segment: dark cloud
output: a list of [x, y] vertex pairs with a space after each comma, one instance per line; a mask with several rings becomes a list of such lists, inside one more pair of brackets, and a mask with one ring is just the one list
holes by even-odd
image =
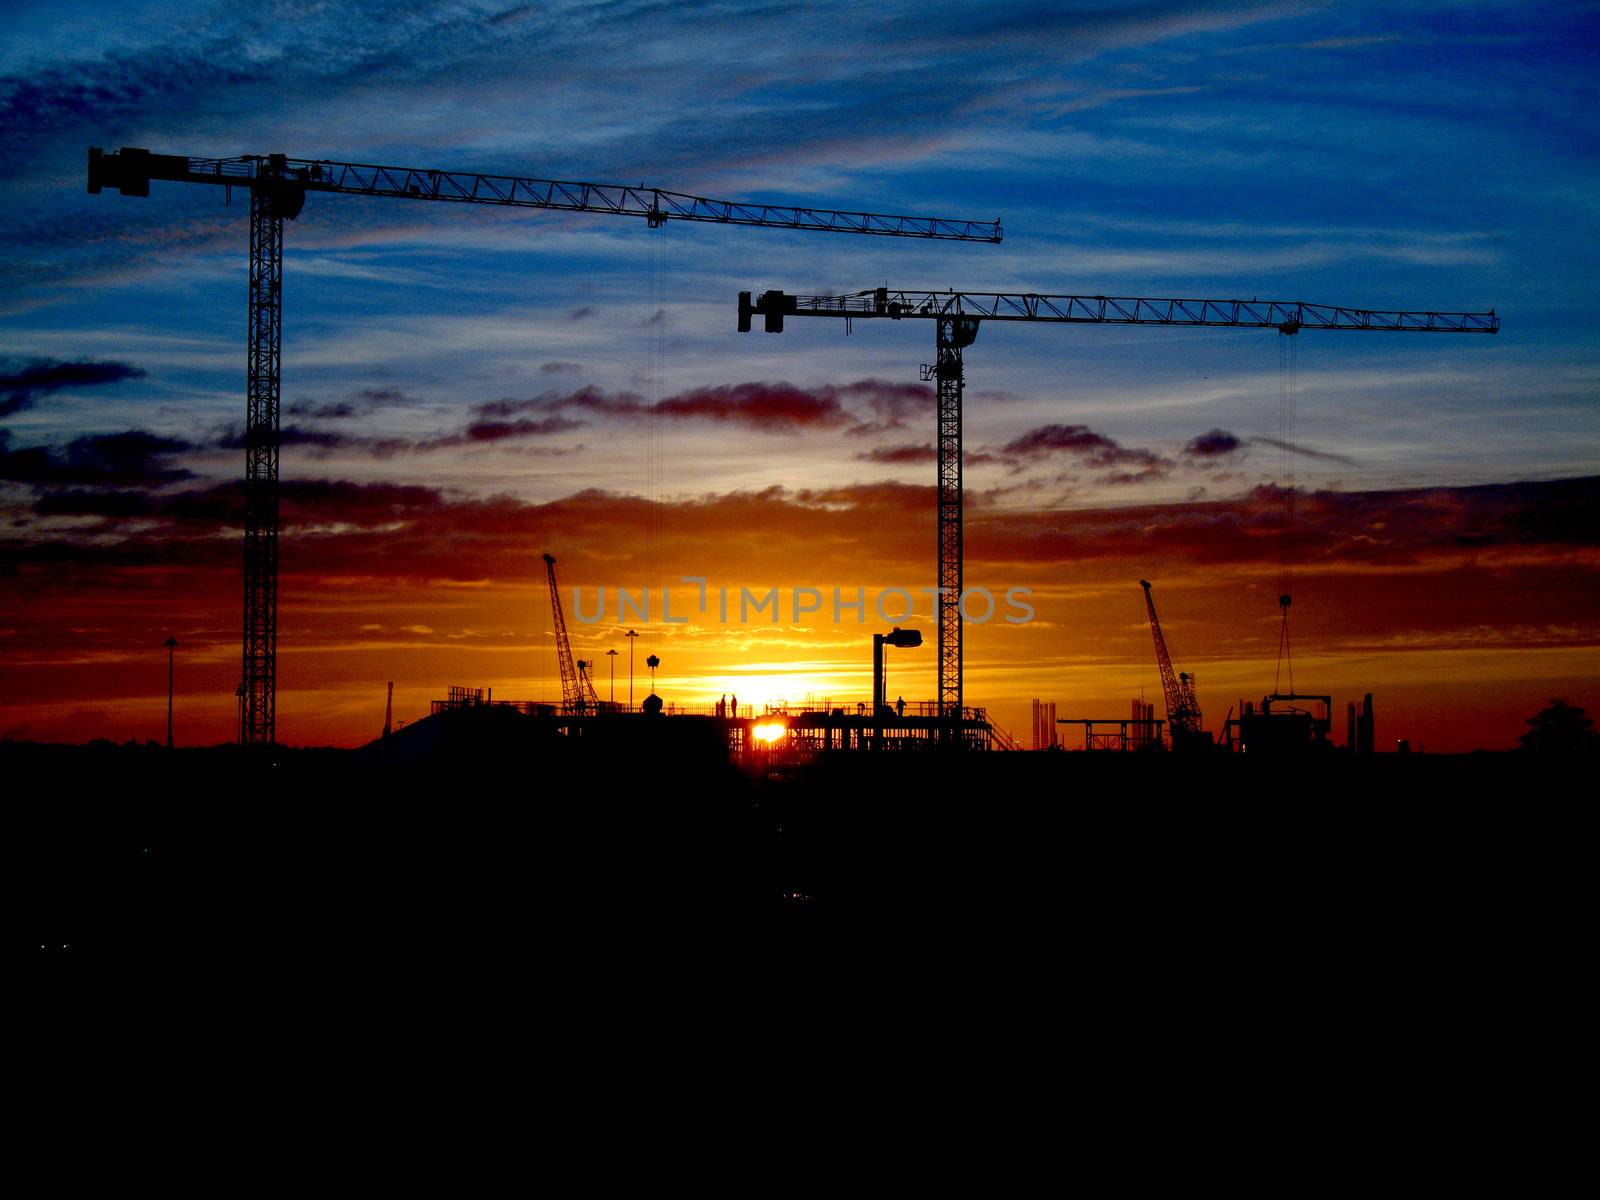
[[837, 428], [850, 424], [853, 419], [830, 389], [811, 391], [784, 384], [747, 383], [726, 387], [696, 389], [662, 400], [655, 408], [661, 415], [680, 418], [695, 417], [771, 431], [792, 432], [810, 428]]
[[1218, 428], [1213, 429], [1190, 440], [1182, 451], [1185, 456], [1197, 459], [1215, 459], [1225, 457], [1243, 449], [1245, 442], [1233, 434]]
[[[295, 425], [285, 425], [280, 428], [279, 442], [283, 448], [309, 448], [312, 458], [324, 459], [340, 452], [383, 460], [400, 456], [421, 454], [452, 448], [524, 438], [550, 436], [583, 427], [585, 422], [557, 415], [545, 417], [510, 420], [477, 419], [460, 430], [423, 437], [382, 437]], [[245, 446], [245, 434], [238, 426], [231, 426], [218, 435], [209, 445], [220, 450], [242, 450]], [[480, 407], [485, 409], [504, 408], [507, 402]]]
[[1088, 466], [1108, 470], [1101, 482], [1114, 485], [1146, 482], [1165, 477], [1174, 466], [1171, 461], [1151, 451], [1125, 447], [1108, 437], [1081, 425], [1050, 424], [1033, 429], [1004, 445], [999, 453], [1015, 460], [1036, 460], [1059, 454], [1071, 455]]
[[919, 424], [931, 419], [933, 399], [930, 388], [866, 379], [845, 384], [809, 387], [780, 382], [751, 382], [689, 390], [666, 398], [653, 405], [636, 392], [609, 393], [591, 386], [568, 392], [548, 392], [529, 398], [508, 398], [475, 406], [473, 411], [480, 420], [502, 420], [527, 414], [579, 411], [603, 418], [633, 420], [654, 415], [671, 419], [700, 419], [770, 432], [789, 433], [811, 429], [839, 429], [852, 436], [906, 428], [913, 418]]
[[585, 422], [554, 415], [537, 419], [522, 419], [510, 421], [475, 421], [461, 434], [417, 444], [421, 448], [432, 449], [450, 445], [495, 442], [517, 438], [550, 436], [582, 427]]
[[319, 420], [342, 420], [364, 415], [366, 409], [348, 401], [314, 404], [308, 401], [297, 401], [285, 407], [284, 412], [287, 416]]
[[1269, 437], [1251, 437], [1248, 442], [1253, 445], [1259, 444], [1290, 452], [1298, 456], [1316, 459], [1353, 467], [1359, 465], [1354, 459], [1335, 453], [1320, 451], [1301, 445]]
[[[1404, 568], [1467, 561], [1505, 551], [1586, 571], [1579, 556], [1592, 543], [1593, 514], [1600, 509], [1600, 477], [1544, 483], [1357, 493], [1298, 492], [1292, 523], [1284, 491], [1268, 485], [1232, 499], [1070, 511], [972, 506], [967, 533], [968, 559], [1052, 568], [1129, 558], [1207, 565], [1276, 565], [1291, 547], [1296, 563], [1330, 572], [1373, 566]], [[506, 497], [471, 498], [427, 487], [334, 480], [285, 480], [281, 486], [286, 569], [421, 578], [537, 578], [540, 541], [558, 535], [576, 561], [613, 563], [618, 547], [631, 547], [651, 508], [642, 498], [592, 489], [540, 504]], [[698, 497], [666, 505], [665, 537], [720, 570], [792, 567], [797, 558], [850, 578], [864, 563], [923, 564], [933, 521], [933, 486], [883, 481], [813, 489], [770, 488]], [[145, 564], [179, 561], [236, 569], [237, 542], [216, 534], [241, 524], [240, 484], [226, 483], [156, 494], [120, 489], [64, 489], [37, 503], [38, 515], [100, 516], [106, 524], [97, 537], [7, 535], [5, 560]], [[752, 527], [764, 531], [758, 545], [747, 536]]]
[[1546, 556], [1568, 554], [1574, 545], [1593, 542], [1593, 514], [1600, 509], [1600, 476], [1554, 482], [1367, 492], [1296, 492], [1292, 518], [1286, 490], [1269, 484], [1232, 499], [1053, 513], [1014, 511], [975, 518], [968, 528], [968, 545], [1006, 560], [1068, 563], [1128, 556], [1199, 564], [1278, 564], [1290, 553], [1297, 564], [1334, 571], [1361, 566], [1409, 567], [1513, 547]]
[[42, 516], [93, 516], [123, 518], [149, 515], [157, 509], [157, 504], [150, 492], [121, 490], [90, 490], [73, 488], [68, 490], [47, 492], [33, 504], [33, 513]]
[[555, 375], [580, 374], [582, 369], [580, 364], [572, 362], [560, 361], [550, 361], [540, 365], [540, 373], [546, 375]]
[[[934, 463], [937, 459], [937, 448], [931, 443], [908, 443], [875, 448], [855, 455], [859, 460], [892, 465]], [[963, 454], [963, 465], [967, 467], [989, 464], [1002, 461], [997, 455], [984, 451], [968, 451]]]
[[413, 406], [422, 403], [399, 388], [362, 388], [349, 399], [317, 403], [305, 400], [297, 401], [285, 407], [285, 415], [314, 420], [347, 420], [367, 415], [381, 408]]
[[554, 413], [574, 409], [601, 416], [632, 418], [645, 415], [649, 407], [640, 395], [626, 392], [611, 394], [591, 386], [571, 392], [546, 392], [534, 397], [521, 399], [508, 398], [476, 405], [472, 411], [479, 420], [504, 419], [531, 413]]
[[[293, 425], [281, 425], [279, 433], [279, 446], [285, 447], [307, 446], [326, 451], [364, 446], [370, 443], [371, 439]], [[244, 430], [234, 425], [220, 435], [213, 444], [217, 449], [232, 450], [243, 450], [246, 443]]]
[[171, 458], [195, 448], [189, 443], [135, 429], [115, 434], [80, 436], [59, 449], [43, 446], [10, 450], [9, 437], [0, 438], [0, 480], [32, 485], [36, 487], [90, 486], [154, 488], [193, 477], [191, 471], [171, 465]]
[[38, 396], [74, 387], [94, 386], [147, 377], [144, 370], [122, 362], [79, 361], [69, 362], [37, 360], [17, 370], [0, 373], [0, 417], [6, 417], [32, 407]]
[[920, 444], [909, 443], [898, 445], [879, 447], [857, 454], [856, 458], [866, 461], [895, 465], [931, 463], [937, 460], [937, 448], [931, 443]]
[[863, 407], [867, 410], [862, 420], [845, 432], [857, 436], [873, 435], [906, 428], [913, 424], [919, 428], [924, 427], [933, 414], [935, 399], [933, 389], [925, 385], [866, 379], [847, 384], [837, 389], [837, 395], [846, 400], [858, 411]]

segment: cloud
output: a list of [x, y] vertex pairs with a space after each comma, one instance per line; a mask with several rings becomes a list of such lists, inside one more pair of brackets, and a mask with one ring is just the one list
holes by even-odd
[[171, 465], [171, 458], [194, 448], [190, 443], [137, 429], [114, 434], [79, 436], [60, 449], [42, 446], [10, 450], [9, 437], [0, 430], [0, 480], [42, 487], [87, 486], [154, 488], [193, 477], [193, 472]]
[[935, 398], [933, 389], [925, 385], [893, 382], [869, 378], [845, 385], [837, 390], [838, 395], [867, 410], [860, 421], [845, 432], [857, 436], [873, 435], [906, 428], [910, 425], [923, 426], [933, 413]]
[[751, 382], [686, 390], [652, 404], [635, 392], [608, 392], [592, 386], [565, 393], [549, 392], [523, 399], [508, 398], [475, 406], [474, 412], [481, 421], [502, 420], [530, 413], [552, 414], [576, 410], [606, 419], [636, 420], [653, 416], [676, 420], [701, 420], [775, 433], [838, 429], [852, 435], [904, 428], [908, 415], [923, 415], [933, 402], [928, 388], [867, 379], [845, 384], [810, 388], [783, 382]]
[[556, 415], [542, 418], [507, 421], [478, 420], [469, 425], [463, 433], [417, 443], [418, 448], [433, 449], [460, 444], [464, 442], [483, 443], [530, 437], [543, 437], [570, 431], [582, 427], [586, 422]]
[[[937, 448], [931, 443], [907, 443], [896, 445], [878, 447], [854, 455], [858, 460], [891, 465], [934, 463], [937, 459]], [[964, 468], [1005, 461], [997, 455], [984, 451], [964, 451], [962, 458]]]
[[60, 362], [49, 360], [36, 360], [19, 369], [0, 374], [0, 417], [6, 417], [32, 407], [39, 396], [71, 388], [103, 385], [129, 379], [146, 378], [146, 371], [126, 363], [91, 361]]
[[286, 406], [284, 410], [285, 415], [318, 420], [344, 420], [363, 415], [367, 410], [363, 407], [347, 401], [332, 402], [317, 404], [307, 401], [297, 401]]
[[879, 447], [855, 455], [857, 459], [872, 462], [895, 465], [929, 463], [937, 460], [937, 448], [932, 444], [907, 443], [898, 445]]
[[[281, 425], [279, 432], [279, 446], [284, 447], [307, 446], [322, 450], [333, 450], [365, 445], [369, 440], [356, 436], [293, 425]], [[237, 426], [231, 426], [212, 443], [217, 449], [232, 450], [243, 450], [247, 444], [244, 430]]]
[[377, 388], [369, 387], [358, 390], [351, 399], [318, 403], [302, 400], [289, 404], [284, 411], [287, 416], [316, 420], [346, 420], [367, 415], [382, 408], [415, 406], [421, 402], [398, 388], [388, 387]]
[[[642, 527], [658, 514], [663, 552], [736, 579], [756, 570], [791, 579], [798, 563], [817, 578], [861, 579], [863, 574], [926, 568], [933, 522], [933, 486], [884, 481], [795, 490], [779, 487], [687, 497], [654, 509], [642, 497], [590, 489], [541, 503], [500, 496], [481, 498], [415, 485], [301, 479], [281, 483], [285, 569], [336, 578], [355, 575], [401, 579], [540, 579], [539, 553], [557, 543], [574, 579], [617, 581], [643, 555]], [[1335, 575], [1373, 568], [1493, 571], [1500, 560], [1567, 564], [1568, 573], [1600, 570], [1592, 548], [1592, 514], [1600, 503], [1600, 477], [1549, 482], [1374, 492], [1297, 492], [1292, 523], [1284, 491], [1268, 485], [1229, 499], [1083, 510], [1002, 509], [975, 502], [970, 508], [966, 541], [969, 564], [1002, 563], [1044, 575], [1107, 560], [1273, 569], [1291, 552], [1298, 570]], [[231, 573], [237, 566], [237, 539], [216, 535], [242, 523], [241, 484], [229, 481], [156, 494], [119, 488], [64, 488], [37, 501], [33, 516], [101, 517], [98, 531], [8, 528], [0, 544], [0, 568], [35, 562], [117, 565], [209, 564]], [[116, 590], [114, 575], [79, 581], [87, 589]]]
[[837, 428], [850, 424], [853, 417], [843, 408], [833, 388], [811, 391], [785, 384], [746, 383], [727, 387], [697, 389], [662, 400], [654, 408], [660, 415], [677, 418], [696, 417], [769, 431], [790, 432], [816, 428]]
[[1109, 470], [1102, 482], [1115, 485], [1143, 482], [1162, 478], [1172, 470], [1172, 461], [1151, 451], [1125, 447], [1105, 435], [1093, 431], [1082, 425], [1048, 424], [1026, 432], [1003, 446], [1000, 453], [1019, 460], [1038, 459], [1060, 454], [1076, 457], [1087, 466]]
[[1290, 452], [1298, 456], [1316, 459], [1353, 467], [1359, 465], [1355, 460], [1347, 456], [1329, 452], [1320, 451], [1301, 445], [1269, 437], [1251, 437], [1248, 443], [1263, 445]]
[[[424, 454], [457, 447], [555, 435], [583, 427], [586, 422], [556, 415], [510, 420], [476, 419], [461, 429], [427, 436], [378, 436], [288, 424], [280, 427], [279, 444], [285, 448], [309, 448], [312, 457], [322, 459], [338, 453], [354, 454], [381, 460], [407, 455]], [[229, 426], [208, 444], [211, 449], [238, 450], [245, 448], [245, 434], [239, 426]]]
[[1208, 432], [1198, 435], [1187, 443], [1182, 453], [1188, 458], [1211, 460], [1227, 457], [1243, 449], [1246, 443], [1235, 435], [1219, 428], [1213, 428]]

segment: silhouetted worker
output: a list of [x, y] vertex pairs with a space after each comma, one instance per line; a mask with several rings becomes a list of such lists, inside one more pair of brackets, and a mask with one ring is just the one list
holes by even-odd
[[738, 707], [736, 694], [732, 695], [731, 715], [737, 720], [737, 711]]
[[717, 706], [717, 717], [727, 717], [727, 695], [725, 692], [720, 699]]
[[905, 702], [903, 696], [899, 696], [897, 700], [896, 710], [897, 716], [903, 718], [905, 709]]

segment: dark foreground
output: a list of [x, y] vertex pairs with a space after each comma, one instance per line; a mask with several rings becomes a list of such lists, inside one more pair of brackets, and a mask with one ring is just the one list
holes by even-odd
[[1332, 964], [1351, 954], [1412, 969], [1436, 957], [1459, 961], [1545, 953], [1568, 906], [1575, 798], [1556, 770], [1520, 756], [1327, 758], [1314, 762], [1066, 754], [855, 756], [758, 776], [703, 755], [653, 748], [525, 755], [482, 750], [389, 764], [355, 752], [284, 751], [274, 766], [219, 750], [1, 746], [0, 765], [10, 783], [11, 851], [30, 927], [51, 953], [177, 956], [518, 955], [662, 935], [752, 918], [787, 935], [839, 930], [894, 939], [960, 937], [1022, 942], [1065, 965], [1114, 945], [1131, 960], [1165, 959], [1180, 987], [1186, 961], [1245, 954], [1269, 975], [1274, 957], [1317, 943]]

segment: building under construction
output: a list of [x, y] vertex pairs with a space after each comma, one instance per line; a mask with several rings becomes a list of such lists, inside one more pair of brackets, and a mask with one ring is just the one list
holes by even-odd
[[[944, 748], [979, 751], [1021, 749], [1006, 732], [991, 721], [983, 708], [965, 707], [956, 712], [934, 702], [887, 702], [884, 657], [886, 647], [915, 648], [921, 645], [920, 631], [897, 628], [873, 635], [873, 703], [809, 706], [716, 704], [695, 706], [664, 702], [653, 690], [637, 705], [599, 700], [590, 676], [592, 664], [574, 656], [557, 580], [555, 556], [544, 553], [553, 629], [563, 693], [561, 702], [493, 698], [492, 689], [452, 685], [444, 698], [432, 701], [430, 721], [415, 723], [406, 730], [406, 747], [414, 752], [425, 749], [448, 731], [470, 738], [492, 729], [507, 739], [549, 743], [559, 737], [571, 747], [599, 748], [609, 743], [714, 748], [736, 762], [759, 763], [802, 761], [833, 752], [923, 751]], [[394, 744], [386, 713], [384, 747]]]

